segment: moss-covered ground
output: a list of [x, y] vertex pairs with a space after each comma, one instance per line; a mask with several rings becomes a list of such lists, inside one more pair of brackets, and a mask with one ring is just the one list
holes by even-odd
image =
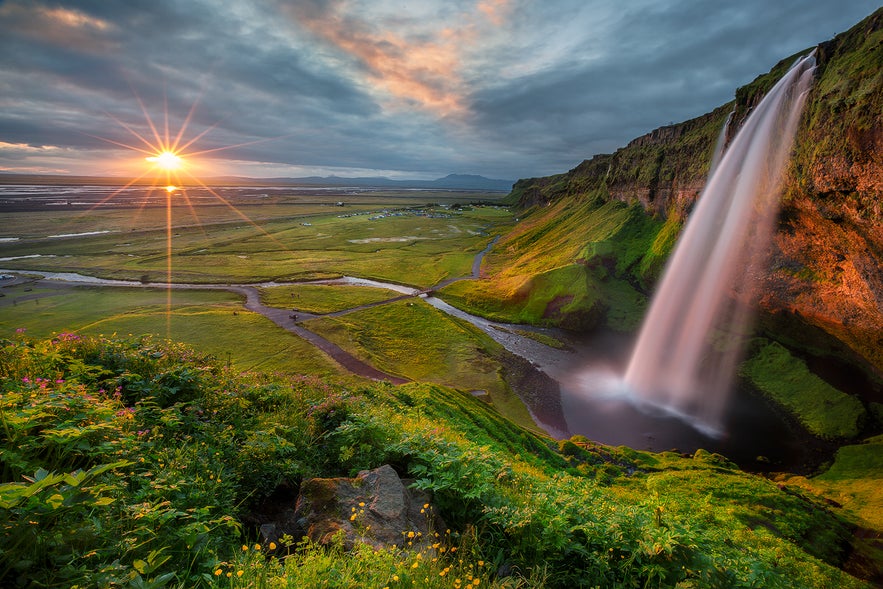
[[777, 403], [793, 414], [807, 430], [822, 438], [855, 438], [860, 432], [866, 418], [866, 411], [860, 400], [835, 388], [811, 372], [803, 361], [793, 355], [783, 346], [774, 342], [766, 342], [741, 367], [742, 374], [759, 390], [768, 395]]
[[[0, 351], [2, 480], [0, 484], [0, 580], [5, 586], [370, 587], [398, 586], [449, 587], [868, 587], [838, 568], [850, 551], [851, 525], [815, 495], [738, 471], [722, 457], [699, 451], [693, 458], [607, 447], [576, 439], [558, 444], [521, 429], [472, 396], [429, 384], [349, 386], [295, 377], [238, 376], [185, 347], [158, 345], [145, 339], [96, 340], [63, 333], [50, 340], [6, 339]], [[306, 477], [343, 475], [388, 463], [433, 495], [432, 506], [448, 523], [452, 532], [440, 534], [434, 551], [358, 549], [352, 552], [306, 543], [263, 547], [243, 521], [247, 512], [280, 485], [296, 488]]]

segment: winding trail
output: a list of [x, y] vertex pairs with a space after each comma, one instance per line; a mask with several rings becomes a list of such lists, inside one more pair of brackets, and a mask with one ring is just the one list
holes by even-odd
[[[245, 308], [265, 316], [278, 326], [302, 338], [324, 352], [350, 372], [370, 379], [398, 384], [407, 383], [409, 379], [386, 373], [368, 364], [322, 336], [304, 327], [301, 323], [317, 317], [336, 317], [410, 298], [423, 298], [427, 303], [448, 314], [470, 322], [486, 333], [510, 352], [523, 358], [533, 365], [546, 369], [555, 368], [563, 353], [515, 332], [531, 327], [496, 323], [464, 312], [431, 295], [433, 291], [457, 281], [478, 279], [483, 258], [498, 240], [498, 235], [481, 251], [477, 253], [473, 261], [471, 275], [447, 279], [428, 289], [420, 289], [408, 286], [352, 277], [302, 282], [268, 282], [253, 284], [214, 284], [144, 283], [136, 281], [104, 279], [74, 273], [13, 270], [0, 270], [0, 273], [20, 274], [27, 273], [43, 276], [34, 283], [44, 287], [52, 287], [51, 291], [24, 295], [11, 300], [0, 302], [0, 307], [21, 301], [59, 295], [59, 290], [77, 285], [140, 288], [155, 288], [181, 290], [223, 290], [240, 294], [245, 298]], [[400, 293], [398, 296], [325, 314], [318, 314], [267, 306], [260, 301], [260, 288], [279, 286], [290, 286], [299, 284], [334, 284], [377, 287]], [[13, 282], [5, 282], [2, 286], [21, 283], [23, 279], [19, 278]]]

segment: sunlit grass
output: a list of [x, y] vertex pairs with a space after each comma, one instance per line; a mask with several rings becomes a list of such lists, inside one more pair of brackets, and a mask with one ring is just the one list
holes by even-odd
[[[467, 394], [424, 384], [366, 384], [355, 391], [315, 379], [235, 375], [189, 349], [141, 338], [93, 341], [69, 333], [44, 341], [25, 340], [19, 333], [0, 347], [0, 444], [2, 448], [0, 581], [10, 585], [19, 576], [47, 587], [96, 586], [280, 587], [565, 587], [578, 586], [858, 588], [867, 586], [836, 568], [848, 548], [849, 526], [818, 499], [737, 470], [723, 458], [701, 451], [691, 458], [672, 453], [657, 455], [575, 439], [559, 444], [521, 429]], [[307, 478], [345, 475], [392, 462], [413, 479], [413, 486], [432, 494], [432, 505], [452, 531], [429, 539], [429, 547], [341, 549], [339, 544], [265, 544], [244, 524], [248, 510], [283, 484], [291, 489]]]
[[[490, 233], [511, 222], [511, 212], [493, 208], [483, 208], [455, 214], [438, 208], [440, 218], [431, 218], [412, 213], [372, 220], [366, 215], [339, 218], [340, 211], [356, 212], [347, 208], [316, 216], [298, 217], [281, 207], [243, 209], [256, 220], [254, 226], [219, 210], [227, 207], [196, 207], [192, 221], [173, 226], [171, 261], [173, 282], [219, 283], [303, 279], [350, 275], [429, 288], [445, 278], [470, 275], [473, 257], [491, 240]], [[77, 272], [102, 277], [165, 282], [169, 265], [167, 232], [157, 210], [147, 209], [140, 214], [153, 217], [143, 225], [152, 228], [58, 240], [3, 244], [8, 256], [40, 254], [44, 257], [4, 262], [6, 268]], [[78, 225], [78, 229], [101, 230], [102, 224]], [[13, 216], [9, 235], [16, 235], [17, 216]], [[29, 213], [22, 221], [39, 218]], [[43, 219], [58, 218], [45, 212]], [[177, 224], [178, 207], [173, 218]]]
[[472, 326], [449, 316], [418, 299], [409, 299], [332, 318], [319, 318], [305, 322], [305, 326], [339, 345], [354, 355], [387, 372], [418, 381], [433, 382], [450, 386], [466, 391], [485, 391], [497, 409], [513, 421], [529, 428], [536, 427], [520, 400], [510, 389], [502, 377], [506, 368], [500, 359], [502, 348], [484, 333]]
[[388, 300], [401, 295], [396, 292], [380, 288], [359, 286], [307, 284], [261, 288], [261, 300], [263, 304], [274, 307], [283, 308], [295, 308], [306, 312], [323, 314], [352, 308], [367, 304]]

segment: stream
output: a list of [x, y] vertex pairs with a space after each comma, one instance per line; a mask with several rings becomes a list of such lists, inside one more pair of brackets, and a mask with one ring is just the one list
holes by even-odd
[[[41, 276], [41, 282], [69, 285], [187, 290], [225, 290], [245, 296], [245, 307], [266, 317], [278, 326], [299, 336], [327, 354], [352, 373], [376, 380], [402, 384], [409, 380], [379, 370], [300, 324], [318, 316], [337, 316], [407, 298], [421, 298], [438, 310], [475, 326], [501, 345], [512, 356], [507, 365], [507, 381], [524, 403], [535, 422], [555, 438], [561, 439], [580, 434], [602, 443], [655, 451], [673, 450], [691, 452], [699, 448], [721, 453], [749, 470], [776, 470], [816, 462], [820, 450], [800, 439], [799, 432], [754, 392], [737, 387], [733, 394], [722, 436], [707, 436], [676, 417], [644, 412], [620, 397], [586, 397], [583, 378], [605, 379], [621, 372], [623, 359], [627, 358], [633, 341], [630, 334], [598, 333], [582, 338], [558, 329], [495, 322], [467, 313], [430, 294], [437, 286], [424, 290], [404, 285], [348, 276], [328, 280], [234, 284], [145, 283], [135, 281], [106, 279], [67, 272], [0, 270], [4, 274], [29, 274]], [[260, 288], [300, 285], [310, 283], [374, 287], [386, 289], [399, 295], [385, 300], [321, 315], [267, 306], [260, 302]], [[531, 332], [543, 334], [567, 344], [565, 349], [554, 348], [528, 336]], [[440, 284], [476, 278], [483, 257], [492, 245], [476, 255], [472, 276], [449, 279]]]

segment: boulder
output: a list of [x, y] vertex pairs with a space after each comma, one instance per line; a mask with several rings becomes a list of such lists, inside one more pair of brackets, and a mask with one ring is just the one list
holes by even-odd
[[333, 542], [336, 535], [341, 534], [345, 549], [350, 549], [357, 543], [366, 543], [378, 548], [393, 546], [415, 546], [429, 541], [435, 530], [444, 530], [444, 523], [435, 515], [427, 493], [409, 488], [390, 465], [385, 465], [372, 470], [361, 471], [355, 478], [316, 478], [303, 481], [295, 506], [279, 513], [275, 521], [263, 523], [260, 527], [264, 542], [279, 542], [284, 535], [289, 535], [296, 541], [305, 536], [318, 543], [327, 544]]

